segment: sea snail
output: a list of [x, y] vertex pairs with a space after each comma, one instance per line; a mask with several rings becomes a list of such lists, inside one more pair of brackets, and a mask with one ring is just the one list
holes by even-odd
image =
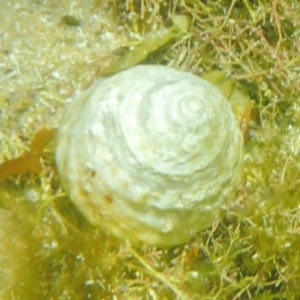
[[192, 74], [161, 65], [139, 65], [107, 78], [101, 78], [76, 98], [68, 108], [62, 119], [57, 135], [56, 162], [59, 175], [63, 186], [78, 209], [91, 223], [102, 228], [107, 232], [122, 239], [126, 239], [133, 243], [140, 241], [152, 245], [167, 247], [187, 242], [198, 230], [211, 226], [218, 214], [219, 209], [231, 194], [239, 180], [242, 167], [243, 141], [236, 118], [229, 103], [217, 88], [206, 81]]

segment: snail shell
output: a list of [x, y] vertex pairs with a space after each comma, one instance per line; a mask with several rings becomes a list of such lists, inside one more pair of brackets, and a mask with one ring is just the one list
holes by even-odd
[[158, 65], [139, 65], [110, 77], [97, 80], [91, 87], [81, 93], [65, 112], [57, 136], [56, 161], [62, 184], [79, 210], [91, 223], [103, 228], [109, 233], [132, 242], [142, 241], [151, 245], [170, 246], [186, 242], [200, 229], [210, 226], [217, 216], [220, 207], [232, 192], [240, 177], [242, 162], [242, 153], [243, 143], [236, 119], [228, 102], [217, 88], [200, 78], [189, 73]]

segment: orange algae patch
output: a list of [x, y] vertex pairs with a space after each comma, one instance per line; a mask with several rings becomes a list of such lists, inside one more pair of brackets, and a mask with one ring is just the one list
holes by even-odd
[[29, 147], [30, 150], [24, 153], [20, 156], [14, 159], [9, 160], [4, 162], [0, 165], [0, 180], [4, 179], [10, 175], [16, 174], [18, 175], [22, 175], [28, 172], [37, 174], [41, 172], [42, 168], [39, 160], [43, 150], [52, 140], [54, 135], [56, 131], [55, 129], [51, 129], [43, 128], [36, 133]]
[[257, 122], [258, 120], [258, 111], [256, 107], [255, 106], [253, 101], [249, 101], [245, 106], [240, 116], [239, 117], [239, 126], [242, 133], [245, 141], [249, 140], [251, 136], [250, 133], [251, 126], [251, 122]]

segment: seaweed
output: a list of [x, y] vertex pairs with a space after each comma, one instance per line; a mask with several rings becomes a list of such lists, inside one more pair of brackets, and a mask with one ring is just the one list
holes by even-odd
[[54, 129], [43, 128], [36, 133], [30, 145], [29, 146], [29, 150], [18, 157], [14, 159], [8, 160], [0, 164], [0, 180], [6, 179], [9, 175], [17, 175], [21, 176], [28, 172], [38, 174], [42, 171], [42, 167], [40, 163], [40, 158], [42, 153], [44, 149], [52, 140], [56, 130]]

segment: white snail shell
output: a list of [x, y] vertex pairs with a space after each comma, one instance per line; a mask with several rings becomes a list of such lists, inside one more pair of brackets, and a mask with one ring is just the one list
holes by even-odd
[[200, 78], [189, 73], [158, 65], [140, 65], [107, 78], [98, 79], [91, 87], [81, 93], [68, 109], [62, 119], [57, 136], [56, 161], [58, 170], [63, 186], [76, 206], [91, 223], [101, 227], [111, 234], [133, 242], [141, 241], [151, 245], [170, 246], [186, 242], [200, 229], [210, 226], [217, 216], [220, 207], [231, 193], [239, 179], [241, 173], [243, 140], [235, 117], [228, 102], [217, 88]]

